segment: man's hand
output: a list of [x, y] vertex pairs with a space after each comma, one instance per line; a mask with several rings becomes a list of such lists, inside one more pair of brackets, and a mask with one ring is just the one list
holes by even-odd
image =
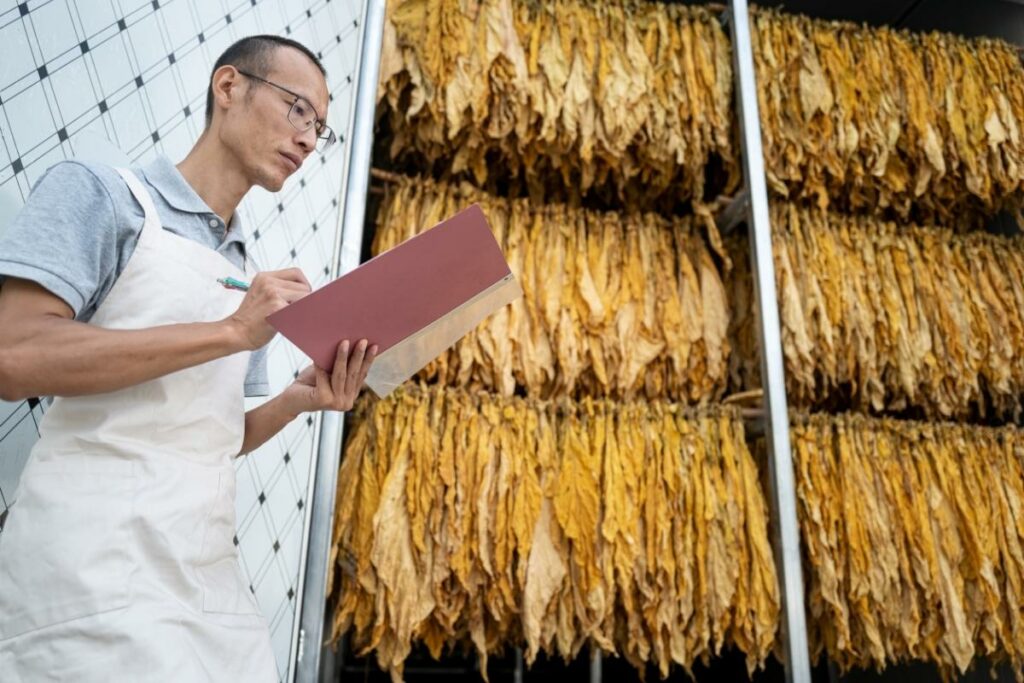
[[352, 408], [358, 396], [378, 350], [376, 344], [367, 349], [367, 340], [363, 339], [356, 344], [350, 356], [349, 351], [350, 345], [347, 339], [339, 344], [333, 371], [329, 374], [318, 366], [310, 365], [301, 372], [295, 382], [283, 391], [283, 396], [288, 402], [289, 410], [295, 413], [323, 410], [347, 411]]
[[310, 284], [300, 269], [290, 268], [285, 270], [263, 272], [256, 274], [238, 310], [227, 319], [237, 330], [245, 349], [254, 350], [267, 344], [277, 331], [265, 320], [268, 316], [308, 294], [311, 290]]
[[293, 383], [280, 394], [269, 401], [247, 412], [245, 423], [245, 435], [240, 453], [245, 454], [257, 449], [301, 413], [322, 410], [349, 411], [354, 404], [378, 350], [376, 344], [367, 350], [367, 340], [360, 341], [349, 355], [350, 345], [348, 339], [338, 345], [335, 363], [331, 374], [313, 364], [304, 369]]

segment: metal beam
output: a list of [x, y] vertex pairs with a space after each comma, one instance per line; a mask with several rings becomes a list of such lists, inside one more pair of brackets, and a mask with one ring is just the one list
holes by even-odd
[[791, 454], [781, 337], [776, 290], [768, 200], [747, 0], [730, 0], [729, 21], [732, 37], [737, 109], [741, 130], [743, 172], [749, 201], [747, 211], [756, 298], [759, 310], [762, 377], [765, 400], [769, 474], [775, 559], [780, 581], [782, 604], [782, 637], [787, 681], [799, 683], [810, 683], [811, 678], [805, 617], [800, 545], [793, 466]]
[[721, 211], [716, 220], [719, 231], [723, 234], [727, 234], [737, 227], [739, 224], [747, 221], [749, 217], [749, 194], [745, 188], [737, 193], [730, 203]]
[[[327, 410], [321, 417], [319, 448], [312, 466], [315, 471], [304, 558], [306, 562], [299, 589], [301, 598], [296, 647], [292, 647], [294, 666], [290, 668], [290, 679], [302, 683], [315, 683], [319, 680], [324, 641], [326, 581], [333, 524], [337, 479], [343, 433], [343, 415]], [[362, 37], [355, 96], [348, 127], [349, 148], [342, 175], [341, 206], [342, 240], [336, 249], [333, 271], [335, 278], [359, 266], [369, 181], [378, 77], [386, 0], [364, 0], [362, 16]], [[326, 663], [333, 664], [333, 657], [323, 657]]]

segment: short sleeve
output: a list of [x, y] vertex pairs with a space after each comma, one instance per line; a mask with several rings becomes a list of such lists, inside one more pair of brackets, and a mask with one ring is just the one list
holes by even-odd
[[263, 346], [251, 353], [249, 363], [244, 389], [245, 396], [253, 397], [266, 396], [270, 393], [267, 363], [267, 352], [268, 346]]
[[115, 280], [118, 257], [117, 234], [113, 201], [101, 180], [83, 164], [71, 160], [52, 165], [35, 184], [26, 203], [0, 238], [0, 285], [5, 277], [21, 278], [35, 282], [66, 302], [78, 317], [109, 289]]

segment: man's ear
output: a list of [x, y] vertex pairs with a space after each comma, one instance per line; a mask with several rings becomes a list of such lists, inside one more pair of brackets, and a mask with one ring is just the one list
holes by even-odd
[[233, 65], [223, 65], [214, 72], [211, 83], [215, 106], [220, 108], [227, 109], [240, 100], [245, 88], [243, 83], [244, 79]]

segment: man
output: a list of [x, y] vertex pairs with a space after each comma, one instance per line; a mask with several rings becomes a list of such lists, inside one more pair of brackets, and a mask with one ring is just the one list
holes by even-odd
[[[342, 341], [332, 373], [310, 366], [281, 394], [246, 414], [242, 394], [267, 393], [263, 349], [275, 334], [265, 317], [311, 291], [298, 268], [254, 274], [248, 267], [236, 206], [254, 184], [275, 193], [315, 148], [333, 140], [325, 121], [328, 99], [324, 69], [315, 56], [297, 42], [273, 36], [254, 36], [235, 43], [217, 60], [209, 84], [205, 130], [187, 157], [176, 166], [163, 157], [137, 172], [75, 162], [58, 163], [41, 178], [0, 244], [0, 399], [57, 396], [44, 419], [0, 540], [0, 681], [277, 681], [267, 625], [241, 575], [234, 544], [234, 457], [254, 450], [303, 411], [350, 409], [377, 351], [362, 340], [351, 349]], [[223, 286], [225, 279], [252, 280], [248, 292]]]

